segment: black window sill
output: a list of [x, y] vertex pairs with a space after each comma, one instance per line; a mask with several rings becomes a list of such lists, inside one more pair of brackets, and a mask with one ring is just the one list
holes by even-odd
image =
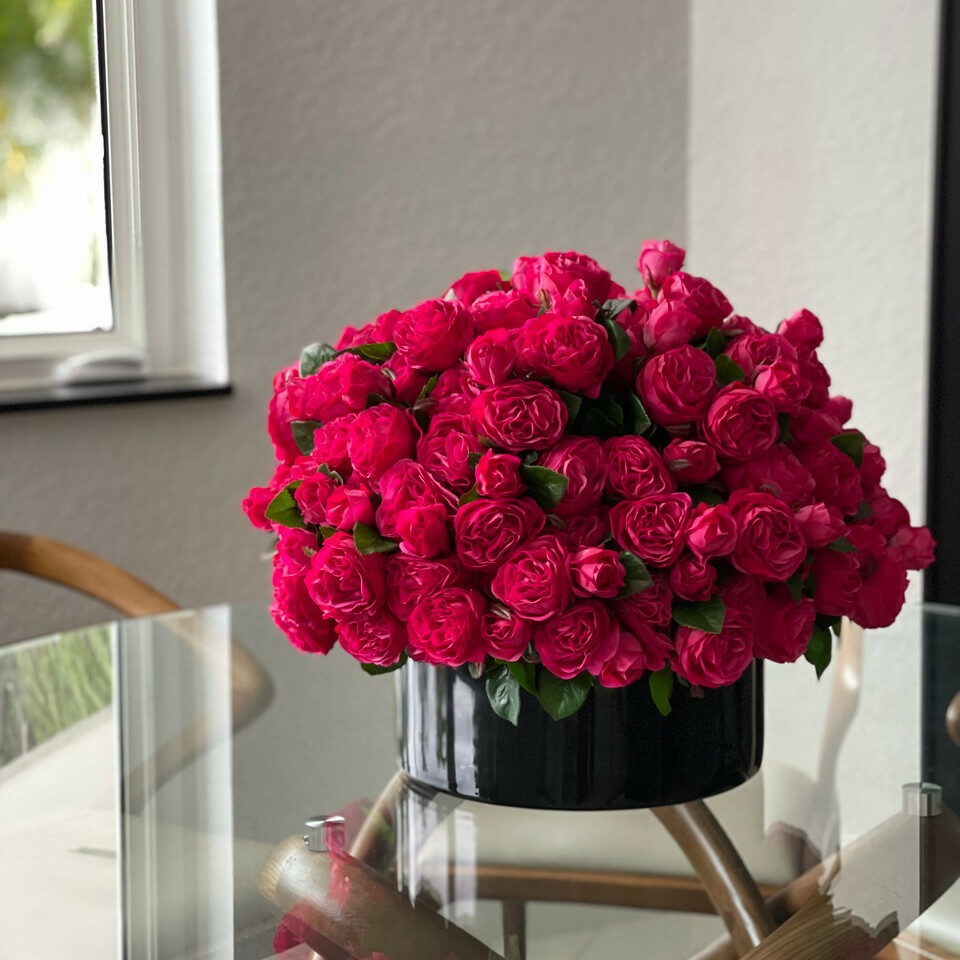
[[156, 378], [136, 381], [63, 385], [21, 390], [0, 391], [0, 413], [73, 407], [146, 402], [163, 400], [188, 399], [211, 396], [226, 396], [232, 394], [232, 385], [207, 381], [197, 378]]

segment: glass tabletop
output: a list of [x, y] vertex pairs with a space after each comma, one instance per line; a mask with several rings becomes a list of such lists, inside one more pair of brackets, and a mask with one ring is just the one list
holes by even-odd
[[[320, 659], [294, 651], [271, 624], [265, 606], [225, 606], [120, 622], [0, 648], [0, 955], [151, 958], [419, 958], [716, 958], [741, 956], [690, 861], [654, 811], [572, 812], [526, 810], [462, 801], [399, 777], [394, 677], [370, 677], [338, 650]], [[808, 664], [765, 664], [765, 747], [762, 772], [745, 785], [705, 802], [736, 849], [780, 929], [771, 936], [775, 956], [792, 957], [791, 937], [827, 936], [849, 952], [796, 953], [800, 956], [851, 956], [850, 937], [865, 938], [879, 950], [896, 934], [885, 956], [954, 956], [960, 947], [960, 823], [955, 815], [956, 777], [941, 794], [924, 780], [923, 650], [933, 636], [955, 654], [960, 648], [960, 614], [950, 608], [906, 608], [895, 626], [844, 646], [820, 682]]]

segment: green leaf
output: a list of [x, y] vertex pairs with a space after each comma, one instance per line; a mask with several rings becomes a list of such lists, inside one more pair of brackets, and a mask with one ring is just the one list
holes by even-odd
[[520, 476], [534, 500], [546, 511], [554, 509], [562, 499], [568, 484], [567, 478], [563, 475], [545, 467], [523, 464], [520, 468]]
[[314, 421], [295, 421], [291, 421], [291, 429], [294, 441], [301, 453], [307, 455], [313, 452], [314, 446], [314, 432], [322, 425], [318, 422]]
[[831, 442], [851, 459], [858, 468], [862, 465], [865, 440], [864, 435], [858, 431], [850, 431], [841, 433], [831, 437]]
[[416, 399], [417, 402], [422, 401], [427, 399], [437, 385], [439, 378], [439, 374], [434, 374], [427, 380]]
[[405, 663], [407, 659], [407, 655], [404, 651], [397, 663], [389, 666], [382, 666], [370, 663], [362, 663], [361, 668], [369, 675], [374, 676], [378, 676], [394, 672], [402, 667]]
[[623, 311], [628, 309], [632, 311], [637, 305], [636, 299], [622, 298], [613, 298], [605, 301], [600, 307], [597, 313], [596, 318], [598, 322], [603, 323], [607, 320], [615, 320]]
[[722, 333], [718, 328], [715, 327], [710, 330], [701, 348], [712, 358], [715, 358], [722, 354], [726, 346], [726, 339]]
[[308, 529], [308, 525], [304, 521], [293, 493], [299, 486], [301, 481], [293, 481], [277, 494], [268, 506], [265, 513], [267, 519], [286, 527]]
[[299, 373], [301, 377], [306, 377], [316, 373], [323, 364], [335, 358], [338, 354], [335, 348], [327, 344], [318, 342], [305, 347], [301, 353], [299, 364]]
[[317, 468], [318, 471], [338, 483], [343, 484], [343, 477], [337, 472], [333, 470], [325, 463], [321, 463]]
[[725, 604], [720, 596], [716, 595], [706, 601], [700, 602], [688, 602], [674, 601], [672, 609], [672, 617], [678, 624], [713, 634], [718, 634], [722, 631], [725, 620]]
[[689, 494], [695, 506], [702, 503], [712, 506], [723, 503], [724, 499], [720, 493], [709, 486], [699, 484], [683, 488], [685, 492]]
[[459, 498], [458, 503], [461, 506], [474, 501], [480, 498], [480, 497], [476, 483], [472, 487]]
[[520, 686], [517, 679], [510, 670], [500, 666], [489, 673], [486, 683], [486, 693], [491, 706], [496, 714], [513, 725], [517, 726], [520, 708]]
[[737, 381], [744, 382], [746, 377], [744, 370], [733, 360], [725, 354], [721, 354], [714, 358], [714, 362], [716, 369], [717, 380], [722, 386]]
[[790, 428], [790, 417], [788, 413], [780, 413], [777, 418], [780, 430], [778, 438], [780, 442], [787, 443], [794, 439]]
[[832, 643], [829, 631], [819, 627], [815, 627], [811, 638], [804, 654], [805, 659], [815, 667], [818, 680], [829, 665], [832, 657]]
[[388, 553], [395, 551], [399, 546], [398, 542], [381, 537], [377, 531], [363, 523], [356, 523], [353, 528], [352, 533], [354, 541], [358, 550], [361, 554]]
[[852, 517], [855, 522], [864, 520], [873, 516], [873, 510], [869, 503], [864, 499], [860, 504], [857, 511]]
[[360, 344], [346, 349], [342, 352], [352, 353], [375, 363], [382, 363], [390, 359], [397, 349], [396, 343], [392, 342], [383, 342], [381, 343]]
[[605, 329], [614, 352], [615, 360], [619, 361], [630, 351], [632, 344], [630, 339], [625, 329], [615, 320], [608, 317], [599, 321]]
[[560, 720], [573, 714], [582, 707], [592, 687], [592, 679], [589, 674], [584, 673], [570, 680], [564, 680], [556, 676], [546, 669], [542, 669], [539, 676], [538, 693], [542, 706], [553, 719]]
[[530, 450], [521, 454], [520, 458], [523, 464], [530, 465], [535, 464], [539, 457], [539, 452]]
[[322, 539], [326, 539], [339, 532], [338, 528], [327, 525], [323, 525], [318, 528], [318, 531]]
[[556, 391], [564, 402], [568, 410], [568, 423], [571, 424], [576, 420], [582, 406], [583, 398], [576, 394], [566, 391], [557, 388]]
[[793, 600], [798, 603], [802, 598], [804, 582], [801, 571], [797, 570], [784, 584], [788, 589]]
[[536, 664], [521, 660], [519, 661], [509, 662], [505, 664], [506, 669], [510, 671], [521, 687], [537, 697], [536, 674]]
[[631, 422], [631, 432], [635, 435], [641, 435], [647, 431], [651, 425], [651, 421], [638, 395], [632, 392], [629, 397], [629, 411]]
[[671, 707], [670, 700], [674, 685], [674, 673], [669, 665], [658, 671], [649, 673], [649, 686], [652, 699], [660, 714], [665, 717], [671, 713]]
[[652, 578], [642, 560], [630, 551], [620, 551], [619, 558], [625, 570], [625, 583], [616, 597], [620, 598], [629, 597], [646, 589], [652, 585]]
[[837, 552], [846, 553], [856, 552], [856, 547], [846, 537], [840, 537], [827, 545], [829, 548]]
[[624, 411], [611, 392], [605, 391], [595, 400], [585, 399], [575, 424], [575, 433], [588, 436], [597, 436], [601, 438], [624, 435]]

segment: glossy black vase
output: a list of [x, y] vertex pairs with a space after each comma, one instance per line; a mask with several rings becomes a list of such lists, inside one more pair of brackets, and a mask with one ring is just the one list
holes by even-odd
[[563, 809], [603, 809], [649, 807], [680, 803], [717, 794], [743, 783], [758, 771], [762, 754], [762, 661], [755, 661], [737, 683], [692, 697], [688, 689], [676, 687], [669, 717], [659, 715], [644, 681], [622, 689], [592, 689], [582, 710], [558, 722], [550, 718], [531, 695], [523, 691], [520, 718], [516, 728], [495, 714], [489, 704], [483, 681], [473, 679], [466, 668], [443, 668], [409, 661], [398, 674], [401, 767], [415, 780], [449, 793], [471, 799], [512, 806]]

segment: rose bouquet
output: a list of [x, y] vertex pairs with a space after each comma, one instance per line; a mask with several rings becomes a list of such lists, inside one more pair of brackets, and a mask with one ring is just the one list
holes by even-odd
[[495, 270], [467, 273], [438, 298], [345, 331], [335, 346], [313, 344], [275, 377], [267, 424], [279, 464], [269, 486], [254, 488], [243, 506], [254, 524], [276, 534], [273, 618], [301, 650], [325, 654], [337, 643], [373, 674], [394, 669], [408, 658], [483, 674], [493, 709], [515, 723], [524, 687], [557, 719], [578, 710], [595, 684], [618, 688], [648, 678], [654, 702], [666, 714], [674, 686], [719, 687], [735, 682], [755, 657], [787, 662], [805, 655], [821, 673], [831, 658], [831, 632], [845, 615], [867, 628], [891, 624], [903, 603], [908, 571], [932, 562], [933, 539], [881, 485], [885, 464], [878, 448], [848, 424], [852, 401], [829, 393], [830, 378], [816, 355], [823, 331], [815, 315], [802, 309], [770, 332], [740, 315], [710, 282], [681, 271], [685, 251], [666, 241], [644, 243], [638, 263], [644, 286], [628, 295], [595, 260], [575, 252], [518, 258], [509, 277]]

